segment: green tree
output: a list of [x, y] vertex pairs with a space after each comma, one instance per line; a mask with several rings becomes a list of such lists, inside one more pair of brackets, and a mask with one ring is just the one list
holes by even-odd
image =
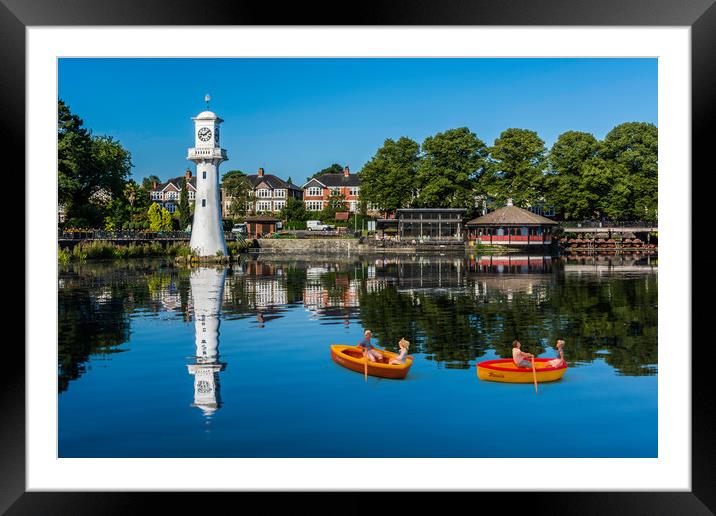
[[152, 187], [153, 187], [153, 183], [161, 184], [162, 182], [158, 176], [154, 175], [152, 175], [145, 177], [142, 181], [142, 185], [146, 190], [151, 191]]
[[148, 217], [150, 225], [149, 229], [153, 231], [168, 231], [172, 230], [172, 217], [168, 210], [162, 208], [156, 203], [152, 203], [148, 211]]
[[84, 219], [88, 224], [97, 225], [103, 223], [110, 200], [123, 195], [123, 190], [132, 166], [130, 153], [111, 137], [105, 136], [93, 136], [90, 131], [84, 128], [82, 119], [75, 115], [63, 101], [58, 100], [58, 190], [59, 202], [64, 208], [68, 219]]
[[58, 105], [58, 199], [60, 204], [70, 211], [74, 208], [73, 204], [83, 186], [82, 175], [91, 165], [92, 136], [90, 132], [84, 128], [82, 119], [71, 112], [69, 108], [63, 101], [59, 100]]
[[419, 155], [420, 149], [416, 142], [406, 137], [401, 137], [397, 141], [386, 139], [383, 145], [358, 174], [361, 182], [360, 198], [385, 211], [393, 211], [399, 208], [408, 207], [416, 194], [416, 177], [417, 169], [420, 159]]
[[345, 195], [338, 193], [331, 193], [326, 202], [320, 216], [321, 221], [328, 222], [335, 221], [335, 213], [349, 210], [345, 201]]
[[415, 204], [425, 207], [449, 207], [458, 208], [474, 206], [477, 193], [476, 187], [487, 163], [487, 146], [467, 127], [448, 130], [426, 138], [422, 145], [423, 156], [417, 168], [417, 183], [418, 195]]
[[281, 218], [287, 221], [303, 221], [308, 220], [309, 214], [305, 207], [304, 202], [298, 199], [292, 197], [287, 200], [285, 207], [281, 211]]
[[565, 218], [571, 220], [597, 217], [601, 215], [601, 196], [606, 194], [605, 186], [608, 190], [608, 181], [611, 174], [607, 163], [597, 157], [600, 149], [600, 143], [592, 134], [578, 131], [567, 131], [559, 136], [548, 154], [548, 174], [545, 180], [545, 196]]
[[222, 177], [222, 187], [227, 197], [230, 201], [228, 209], [230, 217], [238, 217], [245, 214], [250, 203], [251, 199], [250, 195], [253, 189], [246, 175], [241, 170], [232, 170], [225, 173]]
[[546, 165], [546, 151], [544, 142], [534, 131], [523, 129], [511, 128], [502, 132], [490, 149], [490, 162], [487, 173], [484, 178], [482, 188], [498, 206], [504, 206], [508, 198], [512, 198], [514, 205], [525, 207], [535, 204], [543, 199], [546, 190], [544, 170]]
[[179, 227], [182, 231], [189, 225], [191, 218], [190, 208], [190, 204], [188, 198], [188, 191], [187, 180], [185, 177], [184, 179], [180, 193], [180, 197], [178, 209], [179, 213]]
[[[654, 124], [639, 122], [628, 122], [616, 126], [604, 138], [600, 154], [605, 160], [613, 162], [616, 166], [614, 170], [626, 173], [626, 177], [620, 177], [619, 184], [615, 184], [615, 193], [625, 196], [622, 200], [625, 207], [621, 215], [627, 219], [648, 220], [656, 220], [658, 204], [658, 129]], [[616, 216], [614, 212], [609, 217]]]

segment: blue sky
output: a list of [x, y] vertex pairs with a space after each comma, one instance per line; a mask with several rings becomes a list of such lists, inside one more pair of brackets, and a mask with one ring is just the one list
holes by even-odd
[[153, 173], [163, 180], [181, 175], [187, 166], [194, 167], [186, 158], [187, 148], [193, 145], [193, 116], [205, 109], [204, 94], [211, 94], [210, 109], [223, 118], [221, 142], [230, 159], [221, 165], [221, 173], [234, 169], [254, 174], [258, 167], [301, 185], [313, 173], [334, 163], [348, 166], [356, 173], [375, 153], [386, 138], [410, 137], [420, 143], [426, 137], [451, 128], [466, 126], [490, 146], [503, 130], [513, 127], [535, 130], [549, 147], [562, 132], [569, 130], [587, 131], [602, 139], [616, 124], [631, 121], [657, 122], [657, 59], [473, 58], [447, 59], [385, 58], [363, 59], [64, 59], [59, 60], [59, 95], [96, 135], [111, 135], [132, 153], [134, 179], [138, 180]]

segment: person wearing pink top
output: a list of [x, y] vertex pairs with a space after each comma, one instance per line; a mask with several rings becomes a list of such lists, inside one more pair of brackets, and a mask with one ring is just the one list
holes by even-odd
[[533, 358], [534, 354], [523, 352], [520, 349], [521, 343], [515, 339], [512, 344], [513, 348], [512, 352], [513, 354], [513, 360], [516, 366], [520, 368], [532, 368], [532, 361], [525, 360], [528, 358]]

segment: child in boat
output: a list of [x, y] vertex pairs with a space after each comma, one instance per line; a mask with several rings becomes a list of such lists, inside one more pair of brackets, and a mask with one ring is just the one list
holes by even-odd
[[532, 368], [532, 362], [525, 359], [533, 358], [534, 354], [523, 352], [520, 349], [521, 343], [515, 339], [512, 344], [513, 348], [512, 352], [513, 354], [513, 360], [516, 366], [522, 368]]
[[393, 358], [389, 361], [389, 364], [394, 364], [396, 365], [405, 364], [407, 355], [410, 344], [406, 339], [402, 338], [399, 342], [400, 353], [397, 357]]
[[367, 350], [367, 355], [368, 359], [374, 362], [381, 361], [383, 357], [372, 345], [370, 341], [373, 333], [369, 330], [364, 331], [364, 339], [356, 345], [363, 348]]
[[549, 361], [548, 364], [551, 367], [559, 367], [565, 362], [563, 352], [564, 340], [557, 340], [556, 345], [556, 350], [559, 356], [559, 357]]

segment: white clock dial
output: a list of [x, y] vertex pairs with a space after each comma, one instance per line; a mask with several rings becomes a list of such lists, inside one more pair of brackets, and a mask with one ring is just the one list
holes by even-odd
[[197, 132], [198, 137], [201, 141], [206, 142], [210, 140], [212, 136], [212, 130], [206, 127], [202, 127], [204, 128], [199, 129], [198, 134]]

